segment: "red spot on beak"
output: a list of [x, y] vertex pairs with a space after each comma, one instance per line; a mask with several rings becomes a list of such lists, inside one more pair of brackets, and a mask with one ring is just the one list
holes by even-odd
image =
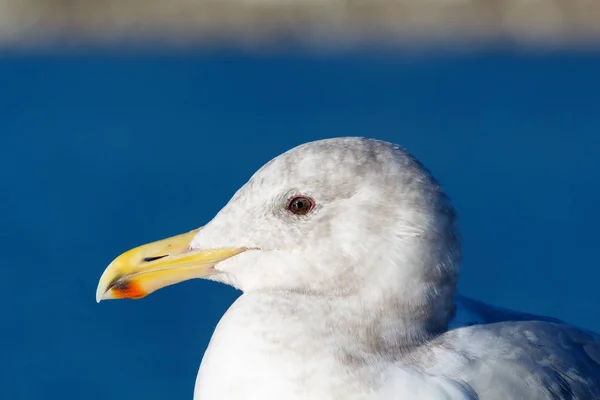
[[141, 287], [138, 283], [133, 282], [126, 280], [117, 283], [111, 288], [115, 297], [117, 298], [124, 299], [128, 298], [131, 299], [139, 299], [145, 297], [147, 294]]

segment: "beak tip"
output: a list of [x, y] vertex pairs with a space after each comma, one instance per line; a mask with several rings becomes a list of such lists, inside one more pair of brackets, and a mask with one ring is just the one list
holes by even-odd
[[106, 290], [105, 285], [102, 284], [102, 279], [97, 288], [95, 298], [97, 303], [99, 303], [103, 300], [106, 293]]

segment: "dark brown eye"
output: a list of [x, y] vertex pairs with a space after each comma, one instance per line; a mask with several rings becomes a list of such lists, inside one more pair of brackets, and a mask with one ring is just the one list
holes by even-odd
[[299, 215], [305, 215], [311, 211], [314, 207], [314, 201], [307, 197], [302, 196], [298, 196], [291, 199], [287, 205], [287, 209], [294, 214]]

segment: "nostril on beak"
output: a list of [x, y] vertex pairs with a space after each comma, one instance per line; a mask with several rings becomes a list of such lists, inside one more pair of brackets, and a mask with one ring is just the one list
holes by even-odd
[[147, 257], [142, 260], [145, 262], [149, 262], [157, 260], [169, 256], [165, 254], [166, 255], [162, 255], [153, 257]]

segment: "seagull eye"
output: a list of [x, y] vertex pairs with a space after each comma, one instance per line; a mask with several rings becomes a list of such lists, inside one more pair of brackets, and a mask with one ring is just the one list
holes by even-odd
[[288, 202], [287, 209], [291, 212], [296, 215], [305, 215], [313, 209], [315, 204], [313, 200], [307, 197], [303, 196], [298, 196], [293, 198]]

